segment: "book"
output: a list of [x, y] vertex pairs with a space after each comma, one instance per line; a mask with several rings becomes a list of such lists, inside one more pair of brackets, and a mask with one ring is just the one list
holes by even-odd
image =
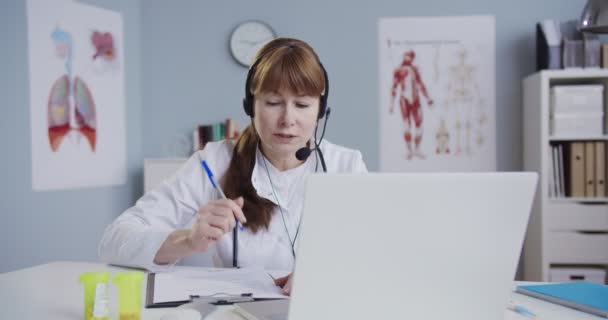
[[568, 196], [571, 197], [585, 197], [585, 173], [584, 142], [572, 142], [570, 146], [568, 158], [569, 158], [569, 177], [570, 175], [569, 183], [570, 181]]
[[595, 192], [596, 185], [595, 180], [596, 176], [595, 171], [595, 145], [593, 141], [587, 141], [584, 145], [585, 149], [585, 153], [584, 157], [585, 161], [585, 197], [595, 197], [596, 191]]
[[194, 151], [202, 150], [205, 146], [207, 142], [220, 141], [226, 139], [234, 139], [238, 138], [239, 134], [238, 122], [229, 118], [224, 121], [213, 124], [198, 125], [195, 129], [193, 133], [193, 147]]
[[595, 142], [595, 167], [596, 165], [595, 172], [596, 176], [595, 180], [596, 186], [595, 191], [596, 189], [596, 197], [605, 197], [606, 195], [605, 181], [606, 175], [606, 166], [605, 157], [606, 153], [605, 142], [601, 141], [597, 141], [599, 142]]
[[608, 318], [608, 286], [589, 282], [571, 282], [569, 283], [560, 283], [537, 285], [518, 286], [516, 292], [547, 301], [565, 306], [585, 312]]
[[566, 187], [567, 183], [565, 177], [565, 168], [566, 166], [564, 162], [564, 148], [563, 144], [558, 144], [558, 169], [559, 181], [558, 185], [559, 187], [559, 191], [558, 196], [561, 197], [565, 197], [566, 195]]
[[558, 193], [557, 192], [557, 167], [555, 163], [556, 161], [556, 151], [557, 147], [552, 145], [549, 145], [549, 149], [551, 156], [551, 161], [549, 161], [549, 170], [550, 174], [548, 175], [549, 185], [549, 197], [557, 197]]

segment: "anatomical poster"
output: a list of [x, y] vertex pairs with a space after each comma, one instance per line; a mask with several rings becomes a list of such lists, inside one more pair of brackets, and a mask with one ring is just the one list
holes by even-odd
[[496, 171], [495, 74], [495, 18], [491, 16], [468, 16], [464, 17], [412, 17], [380, 18], [378, 31], [379, 67], [380, 171], [398, 172], [467, 171]]
[[124, 48], [122, 18], [119, 13], [69, 0], [28, 0], [27, 5], [31, 142], [32, 154], [32, 185], [34, 190], [51, 190], [124, 184], [126, 179], [126, 155], [124, 69]]

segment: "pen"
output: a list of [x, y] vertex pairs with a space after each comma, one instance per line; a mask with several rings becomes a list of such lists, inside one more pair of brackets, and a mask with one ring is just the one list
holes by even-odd
[[[201, 162], [203, 168], [211, 182], [213, 187], [218, 191], [220, 195], [223, 199], [227, 199], [220, 185], [215, 182], [212, 172], [204, 159]], [[235, 228], [233, 231], [233, 267], [238, 268], [238, 230]], [[243, 227], [235, 216], [236, 225], [243, 231]]]
[[[218, 191], [220, 195], [223, 199], [227, 199], [220, 185], [215, 182], [213, 173], [212, 172], [204, 159], [203, 161], [202, 159], [201, 163], [213, 187]], [[237, 225], [240, 228], [241, 232], [244, 228], [240, 222], [235, 218]]]
[[507, 305], [507, 309], [511, 310], [524, 316], [529, 318], [534, 319], [536, 318], [536, 314], [531, 311], [528, 309], [520, 305], [517, 305], [512, 302], [511, 302]]
[[271, 275], [268, 271], [267, 273], [269, 276], [273, 281], [274, 282], [276, 282], [276, 278], [273, 277], [272, 274]]

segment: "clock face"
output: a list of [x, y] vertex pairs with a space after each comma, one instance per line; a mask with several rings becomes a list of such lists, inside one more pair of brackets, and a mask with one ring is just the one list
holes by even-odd
[[245, 66], [250, 66], [253, 62], [255, 55], [259, 49], [269, 41], [275, 38], [276, 36], [272, 28], [263, 22], [255, 21], [247, 21], [236, 27], [232, 33], [230, 40], [230, 49], [233, 56], [239, 63]]

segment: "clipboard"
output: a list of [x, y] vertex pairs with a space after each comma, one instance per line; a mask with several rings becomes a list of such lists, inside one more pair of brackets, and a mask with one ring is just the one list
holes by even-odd
[[155, 303], [154, 301], [155, 279], [156, 273], [148, 273], [147, 278], [147, 284], [146, 295], [145, 308], [170, 308], [179, 306], [183, 304], [191, 302], [192, 299], [188, 300], [179, 301], [161, 302]]
[[272, 300], [280, 299], [282, 298], [254, 297], [253, 293], [246, 292], [239, 294], [221, 294], [205, 296], [195, 295], [190, 294], [188, 299], [172, 301], [154, 302], [154, 294], [156, 287], [156, 273], [149, 273], [147, 276], [147, 285], [145, 307], [148, 308], [170, 308], [177, 307], [183, 304], [190, 303], [206, 303], [216, 305], [230, 305], [235, 303], [259, 301]]

